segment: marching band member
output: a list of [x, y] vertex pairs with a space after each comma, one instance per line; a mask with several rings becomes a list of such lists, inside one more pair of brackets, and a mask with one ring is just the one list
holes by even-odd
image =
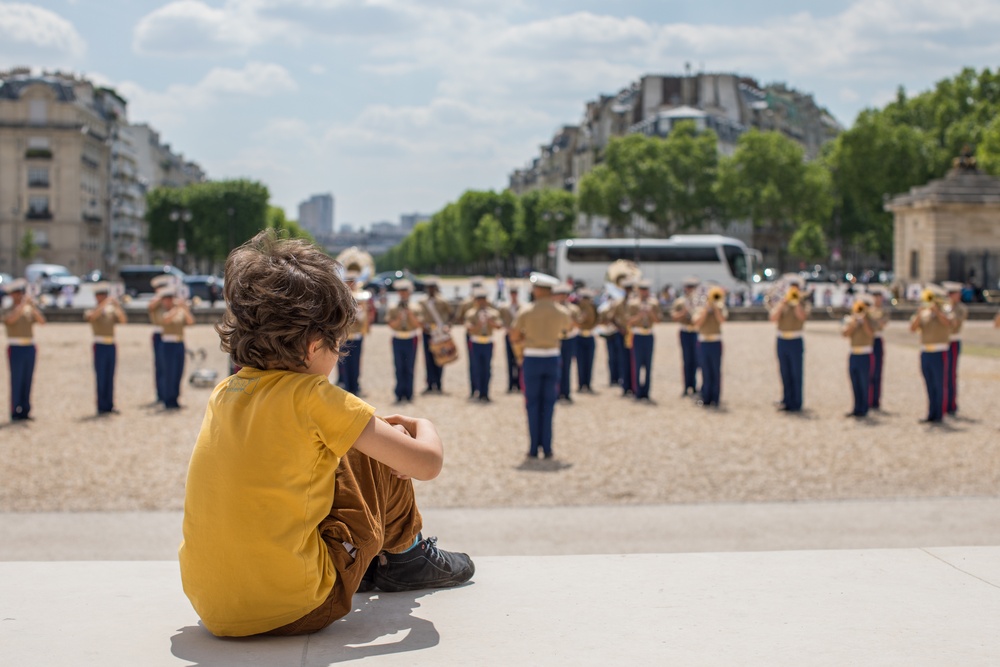
[[621, 346], [618, 351], [621, 384], [623, 390], [622, 396], [634, 395], [632, 357], [633, 338], [628, 326], [628, 310], [632, 297], [632, 291], [636, 282], [631, 278], [627, 278], [620, 282], [625, 294], [615, 302], [612, 312], [612, 319], [620, 334]]
[[558, 399], [572, 403], [571, 392], [571, 372], [573, 360], [577, 355], [577, 343], [579, 331], [578, 323], [580, 318], [580, 308], [567, 300], [571, 290], [569, 284], [563, 283], [553, 289], [553, 300], [569, 312], [572, 320], [570, 327], [562, 331], [560, 335], [561, 365]]
[[150, 322], [153, 326], [152, 343], [154, 362], [154, 380], [156, 395], [156, 403], [163, 403], [164, 392], [164, 363], [162, 349], [162, 317], [165, 311], [162, 302], [160, 291], [168, 288], [175, 287], [175, 279], [172, 275], [164, 274], [152, 278], [150, 282], [155, 292], [154, 296], [148, 304], [148, 309]]
[[802, 410], [804, 345], [803, 338], [803, 328], [810, 310], [807, 300], [802, 294], [802, 282], [800, 277], [794, 275], [786, 278], [789, 284], [783, 297], [770, 312], [769, 319], [777, 325], [778, 334], [777, 343], [777, 353], [783, 386], [783, 399], [779, 409], [783, 411], [798, 412]]
[[181, 407], [178, 401], [185, 363], [186, 351], [184, 343], [184, 328], [195, 323], [186, 300], [177, 296], [176, 288], [168, 287], [160, 290], [159, 295], [163, 312], [158, 323], [162, 328], [161, 352], [163, 360], [163, 406], [169, 410], [175, 410]]
[[697, 330], [698, 365], [702, 371], [702, 382], [701, 397], [697, 404], [703, 406], [719, 406], [721, 390], [721, 375], [722, 349], [721, 326], [728, 318], [728, 310], [725, 303], [726, 292], [720, 285], [709, 288], [707, 302], [695, 312], [692, 318], [692, 324]]
[[949, 349], [948, 366], [946, 376], [946, 410], [948, 415], [953, 416], [957, 413], [957, 371], [959, 358], [961, 351], [961, 330], [968, 316], [968, 309], [961, 300], [962, 283], [948, 281], [941, 284], [947, 293], [949, 315], [952, 323], [952, 328], [949, 339]]
[[872, 317], [871, 310], [872, 300], [866, 295], [859, 295], [853, 303], [851, 315], [845, 318], [842, 335], [850, 340], [849, 373], [854, 399], [853, 410], [845, 416], [859, 418], [867, 416], [870, 404], [870, 389], [873, 373], [873, 360], [876, 325]]
[[451, 330], [448, 324], [451, 318], [451, 308], [448, 302], [440, 296], [439, 283], [437, 277], [432, 276], [425, 279], [424, 283], [427, 295], [418, 305], [419, 317], [423, 331], [423, 345], [425, 364], [426, 386], [422, 393], [426, 394], [434, 392], [439, 394], [443, 392], [442, 387], [443, 367], [437, 364], [430, 343], [437, 332], [447, 333]]
[[579, 320], [579, 334], [577, 340], [577, 358], [578, 392], [594, 393], [591, 385], [593, 372], [593, 365], [596, 345], [594, 337], [594, 331], [597, 326], [598, 320], [597, 308], [594, 303], [594, 292], [585, 288], [578, 291], [579, 301], [577, 305], [580, 313]]
[[681, 397], [696, 394], [698, 362], [698, 331], [692, 320], [694, 309], [691, 301], [695, 291], [700, 285], [700, 280], [692, 276], [683, 280], [683, 295], [675, 299], [671, 307], [671, 319], [680, 324], [680, 343], [682, 358], [684, 389]]
[[654, 343], [653, 326], [662, 319], [658, 300], [650, 295], [651, 283], [647, 280], [641, 280], [638, 284], [638, 296], [630, 302], [627, 308], [627, 323], [632, 340], [631, 359], [631, 380], [633, 394], [637, 400], [651, 400], [650, 391]]
[[874, 333], [872, 366], [869, 407], [875, 410], [880, 410], [882, 390], [882, 374], [884, 363], [884, 346], [883, 333], [889, 322], [889, 314], [885, 306], [886, 289], [878, 285], [872, 291], [871, 295], [873, 300], [868, 313], [873, 325]]
[[919, 420], [923, 423], [941, 423], [946, 405], [946, 374], [949, 352], [949, 338], [953, 329], [951, 319], [942, 307], [946, 296], [944, 290], [936, 285], [927, 285], [921, 296], [922, 305], [910, 321], [910, 332], [920, 331], [921, 349], [921, 368], [925, 383], [928, 397], [928, 413], [925, 419]]
[[493, 332], [503, 326], [499, 312], [488, 304], [486, 288], [479, 287], [473, 292], [474, 306], [466, 316], [465, 325], [471, 340], [469, 362], [472, 367], [472, 395], [478, 394], [478, 401], [490, 403], [489, 390], [493, 352]]
[[407, 280], [398, 280], [395, 284], [399, 297], [398, 303], [387, 312], [387, 324], [393, 332], [392, 345], [396, 382], [394, 390], [397, 404], [407, 401], [412, 402], [415, 361], [421, 322], [408, 302], [413, 285]]
[[533, 301], [521, 309], [510, 329], [510, 335], [513, 345], [523, 345], [522, 381], [524, 388], [530, 439], [529, 457], [536, 458], [540, 452], [547, 458], [552, 458], [552, 419], [557, 397], [557, 386], [560, 375], [560, 333], [574, 325], [568, 311], [553, 301], [552, 290], [561, 282], [556, 278], [542, 273], [532, 273], [530, 277], [532, 288]]
[[84, 317], [91, 325], [94, 337], [93, 350], [94, 367], [96, 376], [97, 413], [100, 416], [119, 412], [114, 408], [114, 380], [116, 368], [117, 351], [114, 335], [115, 324], [124, 324], [127, 320], [127, 315], [116, 298], [110, 295], [110, 284], [106, 282], [94, 283], [93, 290], [96, 301], [96, 307], [86, 311]]
[[[470, 291], [468, 296], [461, 301], [455, 312], [454, 321], [457, 324], [463, 324], [468, 313], [474, 306], [474, 298], [472, 294], [473, 291], [483, 286], [483, 279], [479, 276], [475, 276], [470, 279]], [[466, 350], [471, 355], [471, 338], [466, 330]], [[472, 385], [472, 369], [470, 363], [468, 371], [470, 388]], [[473, 394], [470, 390], [470, 398], [474, 398]]]
[[352, 271], [346, 271], [344, 281], [352, 293], [355, 300], [356, 315], [354, 323], [349, 330], [337, 362], [338, 379], [337, 384], [346, 391], [357, 396], [361, 396], [360, 383], [361, 357], [363, 348], [364, 336], [368, 333], [369, 327], [368, 315], [371, 296], [369, 292], [357, 289], [359, 273]]
[[507, 364], [507, 393], [520, 391], [520, 364], [510, 339], [510, 328], [520, 309], [519, 294], [517, 287], [511, 284], [509, 294], [509, 301], [501, 307], [500, 312], [505, 329], [505, 344]]
[[37, 352], [33, 337], [33, 328], [35, 324], [43, 324], [47, 321], [31, 296], [27, 294], [28, 285], [26, 279], [21, 278], [13, 280], [7, 291], [13, 302], [12, 307], [3, 315], [8, 341], [8, 358], [10, 371], [11, 393], [11, 422], [30, 420], [30, 395]]

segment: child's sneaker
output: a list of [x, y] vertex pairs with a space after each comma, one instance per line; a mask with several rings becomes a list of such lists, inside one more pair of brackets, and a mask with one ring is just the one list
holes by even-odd
[[466, 582], [474, 575], [475, 567], [468, 554], [450, 552], [439, 549], [436, 545], [437, 537], [430, 537], [419, 541], [417, 545], [402, 554], [391, 554], [383, 553], [378, 556], [374, 579], [375, 586], [385, 592], [409, 591], [433, 588], [443, 588], [456, 586]]

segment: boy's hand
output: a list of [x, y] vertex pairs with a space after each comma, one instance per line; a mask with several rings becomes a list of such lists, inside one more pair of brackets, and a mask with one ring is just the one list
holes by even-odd
[[397, 414], [386, 416], [385, 420], [396, 429], [408, 434], [411, 437], [416, 437], [417, 433], [417, 423], [419, 419]]

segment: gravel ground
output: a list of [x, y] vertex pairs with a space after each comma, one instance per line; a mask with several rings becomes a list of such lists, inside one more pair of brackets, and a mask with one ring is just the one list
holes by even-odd
[[[624, 399], [608, 386], [604, 341], [598, 342], [594, 395], [577, 395], [574, 405], [558, 405], [555, 418], [555, 460], [526, 461], [527, 429], [521, 396], [504, 392], [502, 341], [498, 336], [491, 404], [469, 403], [465, 357], [445, 369], [445, 396], [418, 397], [405, 411], [435, 421], [447, 447], [445, 467], [437, 481], [417, 484], [420, 503], [429, 507], [547, 506], [931, 497], [1000, 495], [1000, 448], [995, 415], [1000, 386], [1000, 333], [985, 321], [967, 324], [967, 349], [960, 368], [960, 417], [936, 428], [916, 423], [927, 408], [915, 341], [900, 321], [892, 323], [887, 341], [884, 412], [863, 421], [844, 418], [851, 405], [846, 341], [839, 336], [837, 322], [810, 321], [806, 335], [805, 412], [797, 417], [776, 412], [772, 403], [780, 394], [773, 326], [763, 323], [732, 323], [725, 328], [722, 409], [707, 411], [680, 397], [679, 348], [675, 326], [658, 326], [651, 405]], [[181, 412], [164, 412], [154, 407], [149, 325], [119, 327], [119, 362], [116, 393], [120, 415], [96, 419], [88, 327], [84, 324], [50, 324], [36, 329], [39, 355], [33, 390], [33, 423], [0, 425], [0, 511], [171, 510], [182, 508], [186, 467], [210, 390], [183, 386]], [[362, 380], [365, 397], [384, 414], [393, 413], [391, 356], [387, 328], [377, 325], [364, 345]], [[227, 364], [210, 325], [189, 328], [188, 348], [206, 350], [205, 366], [223, 373]], [[0, 405], [9, 405], [9, 383], [0, 383]], [[423, 358], [417, 362], [417, 391], [423, 385]]]

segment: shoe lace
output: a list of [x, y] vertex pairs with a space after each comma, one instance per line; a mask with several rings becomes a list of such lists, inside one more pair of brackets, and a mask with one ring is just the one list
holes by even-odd
[[[419, 545], [420, 548], [430, 560], [437, 562], [444, 560], [441, 556], [440, 551], [436, 545], [438, 537], [434, 536], [420, 540]], [[386, 552], [382, 551], [378, 556], [379, 563], [384, 567], [388, 561]]]

